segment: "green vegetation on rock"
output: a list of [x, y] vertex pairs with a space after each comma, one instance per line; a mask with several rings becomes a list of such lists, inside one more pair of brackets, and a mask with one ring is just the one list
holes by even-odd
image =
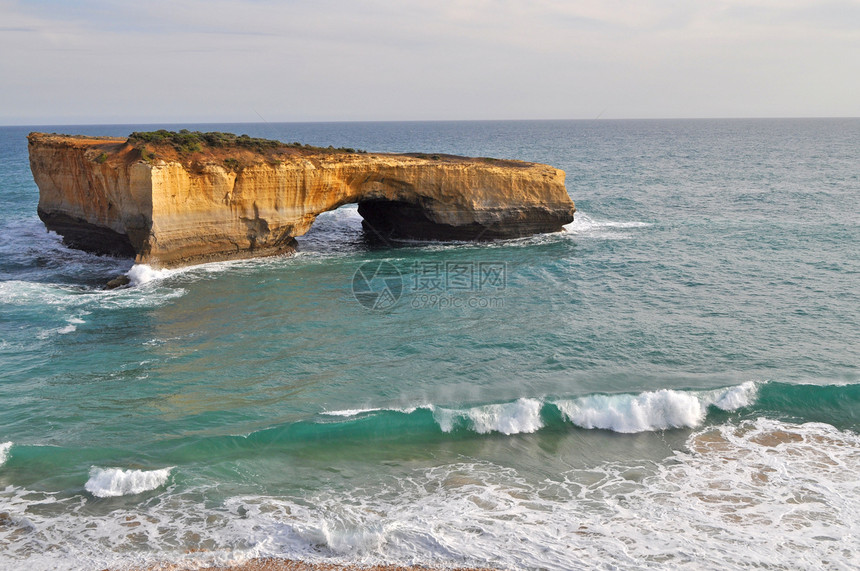
[[191, 153], [201, 151], [203, 147], [218, 148], [238, 147], [262, 153], [283, 148], [292, 148], [309, 150], [317, 152], [342, 153], [365, 153], [366, 151], [358, 150], [351, 148], [334, 148], [330, 146], [326, 148], [304, 145], [298, 142], [284, 143], [280, 141], [251, 137], [245, 134], [237, 135], [231, 133], [190, 131], [185, 129], [177, 131], [162, 130], [131, 133], [128, 140], [134, 147], [149, 144], [169, 144], [181, 153]]

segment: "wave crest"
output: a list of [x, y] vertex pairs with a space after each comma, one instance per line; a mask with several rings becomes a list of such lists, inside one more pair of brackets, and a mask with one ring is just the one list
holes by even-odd
[[542, 402], [537, 399], [521, 398], [512, 403], [485, 405], [464, 410], [448, 409], [437, 407], [432, 408], [434, 419], [443, 432], [451, 432], [459, 426], [464, 425], [478, 433], [483, 434], [494, 432], [499, 432], [506, 435], [535, 432], [544, 426], [541, 416]]
[[7, 442], [3, 443], [0, 443], [0, 467], [4, 464], [8, 458], [9, 452], [13, 444], [12, 442]]
[[96, 497], [116, 497], [137, 494], [156, 489], [166, 483], [173, 467], [148, 471], [114, 468], [105, 468], [93, 467], [90, 472], [90, 477], [85, 485], [85, 489]]
[[454, 408], [430, 404], [406, 408], [362, 408], [326, 411], [319, 413], [324, 417], [350, 420], [378, 417], [381, 423], [392, 421], [393, 415], [417, 415], [408, 419], [399, 418], [398, 422], [409, 422], [419, 426], [425, 413], [429, 412], [435, 425], [444, 433], [464, 430], [480, 434], [497, 433], [508, 435], [538, 432], [549, 424], [568, 423], [587, 429], [603, 429], [623, 433], [633, 433], [680, 428], [694, 428], [704, 424], [710, 406], [725, 411], [733, 411], [754, 404], [758, 397], [758, 384], [751, 381], [739, 385], [718, 389], [698, 391], [664, 389], [633, 394], [593, 394], [575, 398], [522, 397], [515, 401]]
[[600, 428], [622, 433], [631, 433], [697, 426], [705, 419], [706, 409], [695, 395], [669, 390], [662, 390], [638, 395], [594, 395], [570, 401], [559, 401], [555, 403], [567, 420], [580, 427], [589, 429]]
[[726, 411], [733, 411], [753, 404], [757, 400], [758, 386], [756, 383], [750, 381], [737, 386], [710, 392], [703, 400], [709, 404]]

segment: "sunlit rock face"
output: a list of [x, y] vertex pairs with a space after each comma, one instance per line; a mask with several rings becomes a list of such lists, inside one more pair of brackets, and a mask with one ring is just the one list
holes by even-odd
[[380, 239], [481, 240], [517, 237], [559, 230], [573, 219], [575, 208], [564, 187], [564, 172], [546, 165], [506, 160], [476, 159], [443, 155], [403, 155], [367, 153], [286, 145], [260, 151], [238, 146], [200, 147], [184, 152], [164, 144], [142, 145], [132, 139], [96, 138], [33, 133], [28, 137], [31, 169], [40, 191], [38, 214], [49, 229], [58, 232], [70, 246], [100, 253], [135, 257], [136, 261], [156, 267], [171, 267], [213, 261], [289, 253], [295, 250], [295, 237], [306, 233], [318, 215], [347, 203], [357, 203], [367, 232]]

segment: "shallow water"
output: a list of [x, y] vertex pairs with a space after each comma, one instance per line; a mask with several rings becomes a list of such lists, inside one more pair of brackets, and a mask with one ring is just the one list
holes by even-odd
[[[38, 193], [28, 169], [25, 137], [29, 129], [115, 136], [160, 126], [0, 128], [0, 199], [5, 213], [0, 228], [0, 558], [5, 568], [90, 569], [176, 560], [205, 564], [269, 555], [335, 562], [496, 566], [515, 569], [630, 568], [742, 569], [759, 566], [822, 569], [857, 567], [860, 423], [860, 223], [860, 120], [785, 120], [264, 124], [192, 126], [336, 147], [448, 153], [541, 161], [563, 169], [579, 212], [564, 232], [489, 244], [405, 242], [386, 249], [367, 244], [354, 204], [320, 216], [294, 256], [159, 271], [67, 249], [35, 217]], [[356, 273], [380, 268], [394, 268], [400, 296], [389, 308], [368, 310], [353, 296]], [[103, 292], [103, 282], [128, 271], [135, 287]]]

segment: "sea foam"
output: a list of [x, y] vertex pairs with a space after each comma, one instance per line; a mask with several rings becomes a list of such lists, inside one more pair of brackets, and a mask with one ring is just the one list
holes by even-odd
[[129, 545], [146, 543], [147, 550], [134, 553], [136, 567], [154, 567], [170, 557], [183, 567], [202, 568], [266, 557], [284, 557], [325, 564], [408, 565], [418, 560], [438, 568], [479, 567], [565, 571], [588, 561], [600, 561], [600, 568], [629, 568], [743, 571], [750, 568], [857, 569], [856, 537], [860, 529], [860, 502], [856, 493], [856, 475], [860, 469], [860, 435], [820, 423], [797, 424], [761, 418], [710, 426], [689, 434], [683, 449], [655, 461], [636, 459], [600, 462], [554, 474], [536, 474], [482, 460], [465, 460], [431, 467], [417, 466], [393, 478], [378, 477], [357, 485], [352, 474], [324, 489], [300, 494], [250, 494], [225, 498], [223, 504], [212, 505], [200, 499], [214, 490], [201, 489], [160, 502], [118, 504], [108, 512], [95, 512], [85, 504], [70, 501], [63, 510], [32, 509], [33, 503], [51, 501], [50, 494], [10, 486], [0, 492], [0, 508], [10, 514], [6, 521], [8, 532], [0, 556], [0, 567], [37, 569], [121, 568], [129, 566]]
[[163, 269], [157, 270], [146, 264], [135, 264], [126, 274], [130, 281], [130, 285], [136, 287], [152, 281], [168, 277], [177, 272], [174, 270]]
[[67, 321], [67, 325], [61, 328], [57, 329], [57, 333], [62, 334], [67, 334], [75, 332], [77, 329], [77, 325], [85, 323], [85, 321], [78, 318], [68, 318]]
[[617, 221], [601, 220], [595, 219], [586, 214], [578, 211], [573, 222], [564, 226], [565, 233], [596, 238], [615, 239], [630, 237], [622, 231], [625, 230], [645, 228], [654, 225], [648, 222], [636, 221]]
[[170, 475], [172, 468], [167, 468], [148, 471], [114, 468], [105, 468], [93, 467], [90, 472], [90, 477], [85, 485], [85, 489], [96, 497], [114, 497], [137, 494], [156, 489], [166, 483]]
[[410, 564], [420, 552], [422, 560], [444, 567], [459, 565], [513, 569], [536, 568], [559, 571], [576, 568], [580, 561], [601, 561], [601, 568], [663, 568], [744, 570], [751, 567], [822, 568], [820, 561], [828, 561], [833, 568], [855, 568], [858, 560], [853, 546], [860, 521], [853, 487], [858, 466], [858, 435], [823, 424], [796, 424], [760, 419], [708, 427], [692, 433], [686, 441], [690, 452], [680, 451], [654, 463], [638, 461], [601, 463], [563, 473], [556, 479], [529, 479], [523, 472], [481, 461], [439, 466], [356, 490], [323, 491], [305, 499], [258, 497], [233, 498], [227, 502], [228, 511], [245, 515], [226, 519], [231, 537], [257, 537], [251, 557], [289, 556], [322, 563]]

